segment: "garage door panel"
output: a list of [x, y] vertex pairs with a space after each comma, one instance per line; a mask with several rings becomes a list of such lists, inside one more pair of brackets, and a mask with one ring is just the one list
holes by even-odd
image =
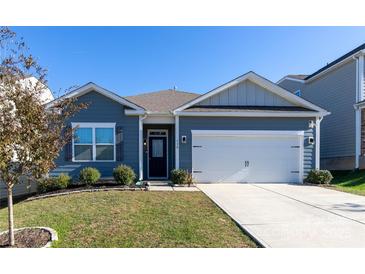
[[300, 138], [296, 136], [193, 136], [193, 174], [195, 179], [199, 182], [296, 182], [300, 181]]

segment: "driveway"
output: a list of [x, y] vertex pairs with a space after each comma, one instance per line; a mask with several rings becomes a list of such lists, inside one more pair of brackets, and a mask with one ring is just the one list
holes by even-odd
[[314, 186], [282, 184], [199, 184], [198, 187], [229, 215], [245, 230], [260, 242], [264, 247], [365, 247], [365, 197], [336, 191]]

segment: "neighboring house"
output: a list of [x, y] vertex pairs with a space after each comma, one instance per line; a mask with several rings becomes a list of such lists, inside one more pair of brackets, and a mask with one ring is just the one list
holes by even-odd
[[[36, 184], [32, 183], [30, 183], [27, 179], [23, 179], [20, 183], [16, 184], [13, 189], [13, 193], [14, 197], [29, 194], [36, 191]], [[44, 105], [50, 102], [54, 99], [53, 95], [50, 89], [42, 84], [43, 90], [42, 88], [42, 92], [40, 95], [40, 99]], [[5, 186], [3, 182], [0, 181], [0, 200], [6, 198], [7, 194], [7, 191]], [[29, 77], [23, 80], [25, 85], [36, 85], [38, 81], [35, 77]], [[16, 157], [14, 157], [15, 159], [16, 161]]]
[[365, 131], [363, 127], [365, 124], [365, 114], [363, 110], [365, 106], [365, 70], [364, 65], [365, 43], [315, 72], [309, 75], [288, 75], [277, 82], [277, 84], [309, 101], [329, 110], [332, 114], [321, 123], [321, 168], [333, 170], [348, 170], [360, 168], [365, 168]]
[[[178, 168], [190, 171], [197, 182], [302, 182], [308, 171], [319, 167], [319, 120], [330, 113], [325, 110], [293, 94], [253, 72], [249, 72], [202, 95], [173, 90], [167, 90], [126, 97], [121, 97], [93, 83], [89, 83], [69, 93], [63, 97], [76, 97], [78, 102], [85, 102], [89, 104], [88, 108], [79, 112], [69, 121], [69, 125], [75, 128], [75, 136], [71, 143], [64, 148], [56, 161], [57, 167], [50, 175], [55, 175], [64, 172], [76, 178], [82, 168], [89, 166], [98, 168], [104, 178], [112, 177], [112, 169], [122, 163], [132, 167], [140, 180], [159, 180], [168, 179], [171, 169]], [[58, 100], [48, 104], [49, 108]]]

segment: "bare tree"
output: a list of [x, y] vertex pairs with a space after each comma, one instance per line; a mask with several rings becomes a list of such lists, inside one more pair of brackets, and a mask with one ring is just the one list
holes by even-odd
[[[9, 245], [13, 247], [15, 243], [14, 236], [13, 199], [12, 193], [14, 185], [19, 182], [20, 177], [25, 176], [31, 179], [38, 179], [46, 175], [55, 166], [54, 162], [63, 146], [68, 142], [72, 135], [72, 130], [66, 127], [67, 119], [86, 105], [77, 105], [73, 99], [61, 99], [52, 109], [47, 109], [41, 98], [47, 83], [46, 82], [47, 71], [41, 67], [29, 52], [23, 40], [8, 28], [4, 27], [0, 30], [0, 56], [1, 60], [0, 67], [0, 181], [4, 182], [7, 188], [9, 235]], [[30, 81], [30, 76], [35, 77], [38, 81]]]

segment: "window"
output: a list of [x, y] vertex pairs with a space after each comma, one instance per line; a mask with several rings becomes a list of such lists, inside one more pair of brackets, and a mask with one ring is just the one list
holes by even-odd
[[294, 94], [300, 97], [301, 97], [301, 90], [298, 90], [294, 92]]
[[76, 129], [74, 134], [73, 143], [73, 161], [115, 161], [115, 123], [72, 123], [72, 127]]

